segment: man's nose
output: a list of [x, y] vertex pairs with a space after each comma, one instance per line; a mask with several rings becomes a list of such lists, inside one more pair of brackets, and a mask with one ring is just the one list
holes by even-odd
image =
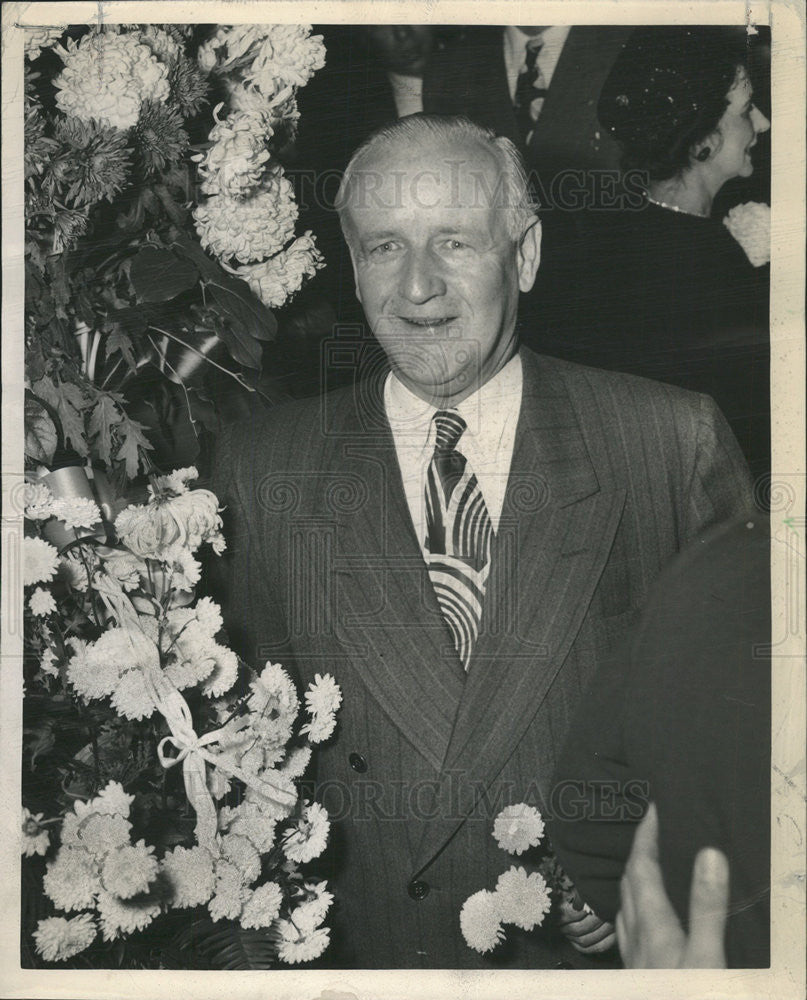
[[406, 257], [401, 290], [406, 299], [414, 303], [422, 303], [446, 293], [446, 285], [440, 273], [439, 263], [429, 251], [410, 250]]
[[755, 106], [752, 109], [751, 120], [756, 133], [763, 133], [769, 130], [771, 126], [770, 120]]

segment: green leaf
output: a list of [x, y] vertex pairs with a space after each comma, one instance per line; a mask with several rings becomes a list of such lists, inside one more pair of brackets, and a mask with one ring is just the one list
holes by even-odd
[[199, 243], [179, 233], [171, 244], [178, 255], [193, 263], [202, 277], [209, 280], [218, 281], [227, 274], [221, 266], [204, 252]]
[[71, 382], [55, 382], [46, 375], [32, 386], [34, 393], [39, 396], [55, 410], [61, 424], [63, 438], [66, 445], [71, 442], [76, 452], [84, 458], [89, 454], [85, 436], [84, 413], [87, 402], [79, 387]]
[[220, 339], [226, 346], [232, 358], [238, 363], [248, 368], [260, 369], [262, 360], [262, 352], [259, 342], [244, 333], [236, 326], [230, 326], [226, 319], [222, 317], [220, 325], [216, 331]]
[[115, 460], [123, 460], [125, 464], [126, 474], [129, 479], [133, 479], [137, 476], [138, 465], [142, 463], [144, 471], [148, 468], [146, 462], [141, 459], [140, 451], [151, 450], [152, 446], [142, 432], [146, 427], [123, 414], [121, 422], [116, 428], [116, 436], [123, 442], [115, 456]]
[[131, 338], [119, 327], [115, 327], [108, 335], [106, 339], [105, 350], [105, 358], [108, 359], [115, 351], [120, 351], [126, 363], [130, 369], [135, 370], [136, 365]]
[[214, 299], [228, 315], [235, 327], [239, 329], [245, 334], [264, 341], [273, 341], [277, 331], [277, 323], [273, 314], [252, 292], [246, 282], [224, 274], [224, 279], [205, 283]]
[[48, 414], [38, 402], [26, 396], [24, 416], [25, 432], [25, 454], [35, 461], [48, 465], [52, 462], [58, 439], [56, 427]]
[[182, 259], [170, 251], [153, 247], [146, 247], [132, 259], [130, 269], [130, 279], [137, 298], [144, 302], [163, 302], [172, 299], [195, 285], [199, 277], [198, 269], [186, 259]]
[[81, 457], [86, 457], [89, 453], [86, 437], [84, 410], [87, 404], [84, 396], [78, 386], [70, 382], [59, 382], [58, 387], [58, 393], [56, 409], [61, 422], [65, 443], [72, 443], [74, 449]]
[[97, 436], [95, 447], [101, 460], [109, 467], [111, 464], [113, 443], [112, 438], [112, 428], [121, 422], [123, 418], [114, 401], [108, 394], [101, 394], [98, 399], [91, 413], [89, 423], [89, 437]]

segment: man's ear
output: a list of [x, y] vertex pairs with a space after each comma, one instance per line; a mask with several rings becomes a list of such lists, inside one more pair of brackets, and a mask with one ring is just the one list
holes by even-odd
[[536, 218], [524, 234], [519, 245], [517, 253], [517, 261], [520, 291], [528, 292], [532, 289], [540, 262], [541, 256], [541, 235], [542, 231], [540, 221]]

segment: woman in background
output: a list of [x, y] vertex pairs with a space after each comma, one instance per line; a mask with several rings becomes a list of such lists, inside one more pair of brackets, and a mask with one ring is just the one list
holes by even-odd
[[[750, 215], [753, 247], [745, 237], [747, 251], [712, 212], [714, 200], [727, 182], [753, 174], [752, 149], [771, 123], [754, 104], [752, 86], [736, 29], [657, 27], [636, 29], [609, 74], [597, 105], [600, 122], [622, 147], [624, 171], [632, 177], [638, 193], [633, 206], [588, 213], [575, 250], [560, 281], [552, 329], [546, 330], [540, 349], [588, 364], [645, 375], [712, 395], [726, 415], [756, 477], [768, 470], [770, 453], [768, 266], [768, 236], [764, 226], [767, 207], [756, 206]], [[755, 234], [752, 224], [761, 217], [763, 224]]]

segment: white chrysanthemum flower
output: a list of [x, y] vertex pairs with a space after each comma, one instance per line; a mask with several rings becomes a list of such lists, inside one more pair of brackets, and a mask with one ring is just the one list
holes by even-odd
[[217, 497], [211, 491], [204, 489], [192, 489], [169, 500], [164, 504], [179, 527], [181, 545], [193, 553], [204, 543], [214, 543], [218, 538], [222, 526]]
[[250, 112], [233, 112], [225, 119], [220, 119], [218, 114], [223, 105], [219, 104], [214, 111], [215, 124], [208, 136], [212, 144], [207, 152], [191, 157], [199, 163], [202, 191], [208, 195], [223, 195], [234, 198], [244, 197], [260, 184], [270, 154], [266, 144], [274, 132], [265, 114]]
[[223, 620], [220, 606], [210, 598], [205, 596], [199, 599], [194, 610], [197, 619], [202, 629], [213, 638], [223, 627]]
[[220, 195], [214, 196], [199, 204], [193, 213], [196, 227], [202, 247], [223, 260], [234, 258], [244, 264], [262, 260], [278, 252], [292, 238], [298, 214], [292, 186], [278, 165], [268, 171], [256, 192], [248, 198], [237, 199]]
[[158, 901], [140, 897], [133, 899], [123, 900], [103, 890], [98, 895], [98, 910], [103, 938], [107, 941], [113, 940], [120, 935], [144, 929], [160, 912], [161, 907]]
[[460, 912], [460, 925], [463, 936], [469, 947], [483, 954], [493, 950], [505, 937], [495, 893], [485, 890], [480, 890], [467, 898]]
[[101, 514], [97, 504], [91, 499], [83, 497], [58, 497], [53, 500], [52, 507], [52, 514], [64, 523], [67, 529], [73, 530], [78, 529], [89, 529], [101, 522]]
[[[299, 701], [293, 681], [281, 665], [267, 662], [260, 675], [254, 678], [250, 685], [252, 692], [247, 704], [250, 714], [250, 726], [261, 742], [262, 746], [269, 750], [277, 750], [288, 742], [299, 708]], [[266, 763], [262, 760], [262, 767]]]
[[141, 39], [163, 63], [170, 64], [178, 58], [181, 50], [178, 42], [164, 30], [154, 25], [149, 24], [144, 26], [140, 33]]
[[248, 786], [244, 796], [244, 801], [257, 806], [267, 818], [278, 820], [288, 818], [295, 808], [296, 798], [296, 790], [293, 782], [289, 780], [280, 772], [276, 770], [267, 770], [259, 777], [265, 777], [277, 787], [289, 793], [287, 800], [279, 801], [268, 792], [264, 795]]
[[43, 617], [49, 615], [57, 610], [55, 601], [51, 592], [38, 586], [32, 593], [29, 599], [29, 609], [34, 616]]
[[134, 795], [125, 793], [122, 784], [116, 781], [110, 781], [98, 795], [89, 802], [89, 807], [95, 812], [101, 814], [118, 815], [128, 819], [131, 805], [135, 799]]
[[131, 720], [139, 720], [150, 717], [156, 708], [153, 699], [145, 687], [142, 670], [138, 668], [131, 668], [122, 673], [113, 693], [111, 703], [118, 713]]
[[316, 246], [310, 230], [295, 240], [289, 248], [264, 261], [235, 268], [229, 270], [247, 283], [255, 295], [269, 308], [278, 308], [284, 304], [288, 298], [301, 288], [306, 278], [311, 277], [324, 265], [324, 258]]
[[86, 700], [101, 698], [111, 694], [118, 682], [119, 672], [115, 662], [95, 654], [94, 644], [90, 644], [78, 639], [71, 639], [70, 643], [74, 653], [67, 664], [67, 679], [79, 694]]
[[296, 906], [291, 914], [291, 920], [301, 931], [310, 932], [322, 925], [333, 902], [334, 896], [326, 889], [327, 883], [323, 881], [318, 883], [305, 882], [304, 886], [306, 897], [303, 902]]
[[326, 847], [330, 826], [327, 811], [320, 803], [312, 803], [304, 807], [303, 816], [295, 821], [284, 837], [282, 843], [284, 854], [291, 860], [301, 863], [305, 863], [319, 856]]
[[748, 202], [732, 208], [722, 222], [745, 252], [752, 266], [759, 267], [770, 261], [770, 249], [771, 209], [767, 203]]
[[209, 900], [213, 892], [215, 882], [214, 875], [214, 858], [208, 850], [200, 846], [188, 849], [178, 845], [173, 851], [167, 852], [162, 861], [162, 869], [165, 874], [171, 890], [171, 905], [177, 908], [186, 908], [204, 904]]
[[122, 899], [128, 899], [134, 896], [148, 891], [150, 883], [156, 878], [158, 871], [158, 861], [153, 855], [153, 847], [147, 846], [143, 840], [134, 845], [125, 845], [109, 852], [102, 865], [101, 876], [103, 888]]
[[88, 565], [91, 571], [97, 563], [94, 555], [87, 555], [82, 560], [70, 553], [59, 559], [58, 572], [59, 578], [65, 581], [74, 589], [85, 593], [89, 587]]
[[277, 819], [268, 815], [259, 805], [253, 802], [243, 802], [234, 808], [224, 807], [219, 813], [220, 822], [223, 828], [247, 838], [253, 845], [260, 855], [267, 853], [274, 846]]
[[58, 659], [55, 652], [51, 647], [47, 647], [41, 656], [39, 666], [41, 671], [46, 675], [55, 677], [59, 675], [58, 663]]
[[325, 49], [321, 35], [311, 35], [311, 25], [297, 24], [284, 24], [267, 26], [233, 26], [227, 39], [228, 55], [242, 47], [256, 27], [263, 34], [263, 38], [252, 38], [249, 53], [253, 57], [251, 65], [244, 73], [245, 82], [257, 87], [268, 97], [285, 85], [304, 86], [316, 71], [325, 66]]
[[58, 908], [66, 911], [85, 909], [93, 906], [95, 896], [101, 889], [98, 866], [91, 854], [81, 848], [63, 845], [54, 860], [48, 864], [43, 881], [43, 887], [46, 894]]
[[214, 650], [214, 666], [212, 671], [205, 681], [202, 689], [205, 694], [215, 697], [220, 696], [230, 689], [236, 681], [238, 672], [238, 661], [235, 653], [223, 646], [215, 643]]
[[130, 843], [131, 823], [122, 816], [90, 812], [84, 815], [76, 814], [75, 822], [69, 813], [65, 818], [62, 829], [62, 843], [70, 843], [84, 848], [100, 861], [108, 852]]
[[342, 702], [342, 695], [339, 686], [330, 674], [323, 675], [315, 674], [315, 680], [308, 687], [305, 694], [305, 702], [308, 711], [313, 714], [330, 714], [336, 712]]
[[245, 929], [258, 929], [264, 927], [269, 927], [278, 916], [283, 899], [282, 889], [275, 882], [267, 882], [257, 887], [252, 893], [244, 905], [240, 920], [241, 926]]
[[95, 938], [97, 931], [95, 922], [90, 914], [84, 913], [73, 918], [53, 917], [40, 920], [34, 935], [36, 951], [47, 962], [67, 960], [85, 950]]
[[302, 726], [299, 733], [306, 736], [310, 742], [315, 744], [323, 742], [329, 738], [333, 734], [336, 724], [336, 719], [334, 714], [326, 714], [320, 715], [318, 714], [313, 716], [310, 722]]
[[104, 569], [111, 577], [119, 582], [124, 591], [130, 591], [138, 588], [141, 583], [141, 577], [147, 576], [147, 566], [146, 562], [130, 552], [115, 550], [114, 552], [104, 557]]
[[170, 473], [165, 475], [154, 476], [147, 489], [151, 500], [165, 494], [171, 494], [176, 496], [189, 492], [189, 483], [199, 478], [197, 467], [191, 466], [177, 469]]
[[48, 581], [54, 577], [58, 564], [58, 550], [41, 538], [25, 536], [23, 550], [23, 579], [26, 586]]
[[276, 942], [278, 950], [278, 957], [287, 964], [296, 964], [311, 961], [321, 956], [329, 944], [330, 936], [329, 928], [320, 928], [309, 933], [301, 933], [290, 920], [277, 920], [273, 926], [271, 936]]
[[142, 102], [164, 103], [169, 94], [167, 68], [152, 52], [151, 48], [143, 43], [139, 32], [120, 34], [92, 30], [77, 43], [72, 39], [68, 40], [66, 49], [59, 45], [55, 50], [65, 63], [64, 69], [53, 81], [57, 90], [56, 103], [65, 114], [87, 121], [93, 119], [121, 129], [128, 129], [136, 124]]
[[543, 876], [537, 872], [528, 874], [524, 868], [512, 866], [509, 870], [501, 875], [497, 881], [496, 894], [502, 921], [519, 927], [528, 931], [541, 924], [551, 908], [550, 892]]
[[238, 919], [245, 903], [249, 896], [250, 891], [244, 882], [243, 874], [235, 864], [224, 859], [220, 859], [216, 862], [214, 894], [208, 904], [208, 910], [214, 920], [225, 919]]
[[52, 492], [44, 483], [26, 483], [24, 493], [24, 517], [30, 520], [46, 520], [52, 516], [52, 506], [54, 499]]
[[247, 837], [231, 832], [222, 837], [221, 842], [222, 856], [237, 866], [242, 874], [244, 882], [248, 885], [255, 881], [260, 874], [261, 864], [259, 855], [255, 847]]
[[66, 26], [50, 26], [25, 27], [25, 55], [30, 60], [36, 60], [43, 49], [49, 48], [59, 39], [66, 29]]
[[165, 503], [155, 503], [146, 505], [130, 505], [119, 513], [115, 520], [115, 530], [121, 542], [140, 558], [161, 560], [169, 548], [181, 540], [181, 529]]
[[45, 855], [49, 845], [49, 832], [40, 825], [43, 818], [43, 813], [33, 814], [23, 806], [22, 827], [22, 838], [21, 853], [28, 858], [35, 855]]
[[287, 778], [296, 779], [302, 777], [306, 770], [310, 762], [312, 755], [312, 750], [310, 746], [296, 747], [289, 753], [280, 770]]
[[525, 803], [518, 803], [504, 808], [494, 820], [493, 835], [500, 848], [511, 854], [519, 855], [528, 849], [539, 844], [544, 834], [545, 825], [540, 813], [537, 809]]

